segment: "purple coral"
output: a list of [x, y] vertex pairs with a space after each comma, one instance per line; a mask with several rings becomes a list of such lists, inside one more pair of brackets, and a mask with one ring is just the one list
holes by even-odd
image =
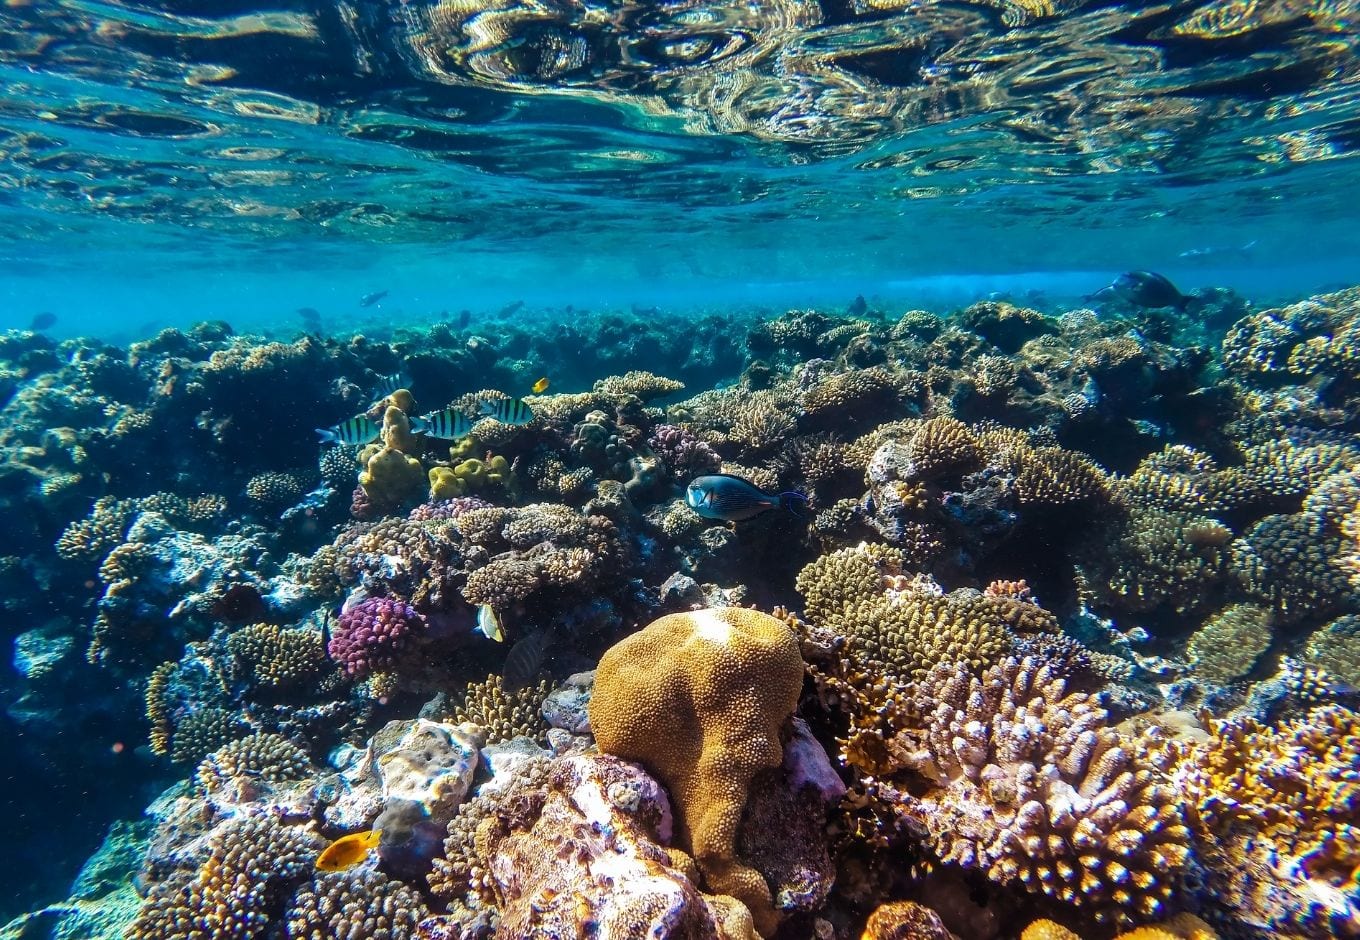
[[697, 439], [688, 430], [672, 425], [663, 424], [655, 427], [648, 441], [650, 447], [676, 475], [685, 478], [718, 471], [722, 462], [721, 457], [706, 443]]
[[474, 497], [456, 497], [424, 503], [412, 510], [408, 516], [408, 520], [420, 522], [455, 519], [467, 512], [477, 509], [490, 507], [492, 504]]
[[390, 597], [370, 597], [342, 612], [326, 648], [331, 659], [343, 666], [348, 674], [361, 676], [391, 665], [411, 632], [423, 625], [423, 618], [409, 605]]

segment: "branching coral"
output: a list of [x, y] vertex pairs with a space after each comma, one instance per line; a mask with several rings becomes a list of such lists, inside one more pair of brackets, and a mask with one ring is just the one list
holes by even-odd
[[364, 599], [341, 614], [331, 635], [327, 648], [328, 655], [351, 675], [363, 676], [374, 670], [391, 666], [401, 650], [409, 641], [411, 634], [423, 628], [423, 618], [409, 605], [389, 597], [374, 597]]
[[964, 663], [979, 670], [1001, 659], [1012, 645], [1008, 624], [1043, 621], [1047, 618], [974, 591], [958, 591], [946, 596], [930, 581], [902, 577], [902, 554], [895, 549], [865, 544], [822, 556], [800, 572], [796, 587], [805, 596], [808, 620], [849, 640], [851, 650], [864, 660], [882, 665], [891, 676], [924, 676], [937, 662]]
[[286, 913], [287, 936], [309, 940], [412, 940], [416, 935], [415, 927], [429, 912], [419, 892], [379, 872], [361, 870], [335, 873], [320, 873], [295, 893]]
[[1192, 636], [1187, 647], [1187, 655], [1195, 667], [1196, 673], [1208, 680], [1221, 683], [1234, 681], [1249, 673], [1257, 660], [1271, 643], [1271, 613], [1269, 609], [1247, 604], [1237, 604], [1229, 607], [1209, 618]]
[[598, 394], [615, 399], [633, 396], [645, 402], [683, 391], [685, 387], [683, 383], [639, 370], [633, 370], [621, 376], [613, 376], [594, 382], [594, 391]]
[[273, 624], [256, 624], [239, 629], [227, 637], [227, 648], [244, 677], [255, 686], [273, 689], [283, 689], [303, 685], [316, 679], [326, 668], [326, 651], [320, 632], [306, 629], [285, 629]]
[[244, 940], [263, 934], [285, 900], [292, 884], [302, 879], [314, 864], [320, 839], [302, 827], [284, 825], [267, 816], [248, 816], [222, 823], [209, 837], [209, 854], [197, 870], [169, 878], [154, 888], [127, 934], [129, 940]]
[[507, 691], [500, 675], [489, 675], [484, 681], [468, 684], [460, 702], [454, 710], [450, 722], [456, 724], [470, 722], [483, 730], [489, 743], [510, 739], [522, 735], [534, 738], [540, 737], [548, 730], [539, 710], [552, 687], [547, 681], [513, 691]]
[[1209, 740], [1196, 744], [1165, 738], [1157, 755], [1184, 797], [1187, 815], [1199, 836], [1215, 905], [1246, 923], [1274, 931], [1296, 931], [1305, 936], [1354, 936], [1360, 929], [1360, 775], [1353, 758], [1360, 746], [1360, 716], [1345, 707], [1333, 705], [1311, 709], [1305, 716], [1271, 727], [1248, 718], [1209, 722]]
[[853, 745], [869, 728], [846, 743], [845, 757], [895, 792], [895, 811], [925, 829], [930, 846], [941, 860], [985, 873], [989, 879], [1078, 906], [1097, 921], [1123, 922], [1153, 918], [1162, 911], [1191, 852], [1190, 834], [1177, 808], [1180, 797], [1160, 771], [1143, 759], [1137, 745], [1109, 727], [1106, 713], [1091, 695], [1066, 692], [1065, 683], [1046, 662], [1032, 658], [1011, 658], [973, 677], [943, 663], [890, 699], [885, 710], [869, 719], [880, 731], [882, 744], [867, 751]]
[[215, 792], [234, 785], [239, 787], [241, 780], [273, 782], [302, 779], [311, 769], [311, 761], [303, 750], [282, 736], [271, 733], [256, 733], [230, 742], [208, 755], [197, 767], [197, 782], [204, 791]]

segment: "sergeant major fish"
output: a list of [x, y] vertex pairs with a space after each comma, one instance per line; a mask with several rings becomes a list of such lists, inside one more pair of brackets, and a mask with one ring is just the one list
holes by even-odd
[[411, 380], [402, 370], [396, 373], [380, 377], [379, 382], [375, 390], [375, 401], [380, 401], [391, 395], [399, 389], [409, 387]]
[[359, 414], [328, 429], [315, 429], [322, 443], [336, 443], [350, 445], [364, 445], [372, 442], [378, 438], [382, 428], [364, 414]]
[[450, 408], [410, 420], [411, 432], [448, 440], [454, 440], [467, 436], [471, 431], [472, 422], [462, 410]]
[[535, 416], [531, 408], [524, 402], [517, 398], [506, 398], [493, 401], [489, 400], [481, 402], [479, 406], [480, 415], [490, 417], [503, 424], [510, 425], [524, 425], [533, 421]]
[[686, 504], [701, 517], [724, 521], [743, 521], [769, 509], [783, 507], [793, 512], [808, 500], [803, 494], [791, 491], [777, 494], [769, 494], [742, 478], [726, 474], [713, 474], [698, 477], [691, 481], [686, 492]]

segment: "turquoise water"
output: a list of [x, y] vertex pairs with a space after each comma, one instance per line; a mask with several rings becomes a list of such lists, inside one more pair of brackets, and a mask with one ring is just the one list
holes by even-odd
[[[1356, 466], [1360, 458], [1360, 301], [1349, 294], [1263, 314], [1360, 283], [1360, 9], [1354, 0], [710, 0], [175, 0], [9, 0], [0, 4], [0, 582], [3, 648], [0, 805], [14, 828], [0, 910], [5, 937], [184, 937], [135, 914], [191, 875], [207, 850], [144, 809], [232, 737], [277, 732], [307, 752], [310, 794], [194, 798], [213, 821], [305, 802], [315, 838], [329, 840], [376, 823], [330, 812], [342, 745], [363, 748], [384, 723], [436, 712], [490, 672], [563, 681], [657, 616], [703, 603], [808, 610], [799, 570], [865, 541], [904, 550], [908, 562], [879, 571], [896, 592], [1010, 592], [1050, 614], [1081, 654], [1043, 649], [1131, 727], [1253, 720], [1284, 734], [1316, 704], [1354, 708], [1360, 584]], [[505, 605], [506, 646], [469, 632], [480, 603], [467, 578], [525, 546], [442, 544], [450, 584], [415, 589], [366, 556], [340, 576], [303, 576], [324, 554], [454, 493], [434, 481], [467, 459], [503, 459], [509, 476], [465, 492], [517, 514], [547, 502], [618, 528], [605, 569]], [[935, 898], [959, 940], [1011, 940], [1040, 915], [1107, 938], [1090, 909], [1036, 899], [975, 865], [941, 887], [919, 863], [948, 855], [905, 810], [881, 856], [839, 837], [866, 819], [846, 809], [825, 840], [842, 872], [825, 908], [792, 913], [780, 937], [856, 937], [878, 901]], [[1175, 906], [1204, 915], [1225, 936], [1360, 937], [1355, 840], [1330, 865], [1310, 843], [1257, 896], [1246, 863], [1183, 873]], [[384, 503], [363, 478], [371, 454], [327, 458], [312, 434], [374, 406], [383, 377], [405, 372], [421, 413], [507, 396], [531, 398], [543, 420], [466, 445], [420, 438], [409, 447], [415, 483]], [[411, 603], [426, 661], [375, 680], [344, 675], [330, 647], [303, 690], [260, 692], [227, 644], [256, 620], [324, 641], [364, 593]], [[910, 449], [919, 421], [951, 415], [982, 437], [1008, 427], [1028, 443], [989, 442], [964, 472], [882, 471], [882, 440]], [[770, 490], [810, 494], [809, 510], [707, 522], [684, 507], [689, 479], [719, 468]], [[873, 774], [842, 744], [850, 720], [810, 678], [799, 712], [857, 797]], [[220, 711], [240, 719], [221, 739], [165, 754], [147, 688], [174, 663], [166, 727]], [[1014, 492], [1029, 457], [1058, 491], [1057, 447], [1103, 482], [1061, 510]], [[1158, 271], [1191, 300], [1180, 308], [1096, 293], [1127, 271]], [[430, 855], [381, 859], [382, 876], [415, 887], [437, 918], [467, 914], [428, 888]], [[1360, 793], [1342, 765], [1325, 825], [1353, 836]], [[684, 391], [602, 391], [596, 382], [640, 368], [687, 383]], [[293, 935], [282, 911], [313, 876], [310, 862], [269, 905], [267, 937]], [[112, 505], [114, 534], [85, 551], [62, 548]], [[1239, 669], [1209, 665], [1205, 647], [1258, 646]], [[696, 459], [658, 444], [660, 427], [713, 450]], [[1230, 637], [1218, 615], [1239, 605], [1267, 612]], [[1264, 760], [1245, 775], [1319, 794]], [[914, 795], [927, 789], [900, 765], [882, 775]], [[873, 864], [901, 874], [894, 884], [856, 881]], [[893, 663], [872, 663], [890, 682], [922, 682]], [[968, 892], [990, 919], [946, 910]], [[196, 518], [182, 503], [199, 496], [221, 504]], [[1337, 675], [1300, 683], [1299, 661]], [[552, 380], [543, 406], [528, 393], [539, 376]], [[97, 901], [98, 926], [69, 903]], [[559, 552], [560, 531], [526, 555]], [[884, 494], [909, 521], [894, 529]]]

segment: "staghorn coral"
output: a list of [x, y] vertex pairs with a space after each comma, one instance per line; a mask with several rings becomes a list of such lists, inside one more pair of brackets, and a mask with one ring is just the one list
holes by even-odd
[[284, 825], [267, 816], [251, 815], [225, 821], [208, 838], [208, 855], [196, 871], [170, 878], [154, 887], [127, 933], [128, 940], [244, 940], [264, 934], [273, 916], [278, 913], [293, 883], [302, 880], [314, 864], [320, 839], [302, 827]]
[[589, 709], [590, 724], [601, 752], [641, 761], [665, 783], [676, 805], [677, 844], [691, 852], [712, 892], [734, 896], [748, 908], [762, 934], [771, 935], [779, 920], [764, 877], [736, 856], [737, 830], [753, 777], [762, 769], [779, 767], [783, 758], [779, 729], [792, 713], [802, 684], [803, 664], [795, 637], [784, 622], [748, 609], [721, 608], [664, 616], [607, 650], [600, 661]]
[[334, 873], [319, 873], [293, 896], [285, 916], [288, 937], [303, 940], [410, 940], [415, 937], [415, 926], [428, 915], [429, 911], [419, 893], [402, 883], [391, 879], [379, 871], [354, 870]]
[[210, 793], [223, 790], [245, 778], [252, 782], [257, 781], [277, 782], [303, 779], [313, 767], [307, 753], [285, 738], [275, 733], [254, 733], [227, 743], [204, 758], [197, 768], [196, 777], [199, 787]]
[[[924, 827], [931, 850], [943, 861], [985, 873], [989, 879], [1077, 906], [1097, 921], [1123, 923], [1154, 918], [1172, 897], [1177, 874], [1191, 856], [1190, 835], [1177, 807], [1179, 796], [1160, 771], [1141, 756], [1138, 746], [1109, 727], [1106, 712], [1091, 695], [1067, 692], [1063, 679], [1042, 659], [1012, 657], [974, 677], [942, 664], [889, 699], [886, 720], [878, 713], [845, 745], [846, 758], [893, 790], [895, 812]], [[853, 745], [876, 727], [882, 742], [868, 751]]]
[[1187, 655], [1199, 676], [1214, 682], [1224, 683], [1236, 680], [1246, 675], [1272, 642], [1270, 609], [1248, 604], [1235, 604], [1221, 611], [1209, 618], [1192, 636], [1187, 646]]
[[731, 439], [741, 444], [746, 459], [777, 448], [796, 427], [796, 421], [770, 391], [758, 391], [750, 394], [749, 398], [733, 419], [729, 435]]
[[535, 739], [542, 738], [548, 729], [540, 713], [541, 706], [552, 687], [545, 679], [535, 685], [508, 691], [501, 676], [493, 674], [480, 682], [469, 683], [448, 721], [453, 724], [470, 723], [482, 729], [489, 744], [523, 735]]
[[678, 479], [686, 480], [694, 476], [715, 472], [721, 464], [721, 457], [705, 442], [698, 439], [688, 429], [668, 424], [658, 424], [651, 431], [647, 444]]
[[262, 623], [241, 628], [228, 636], [226, 645], [242, 675], [256, 688], [283, 689], [305, 685], [317, 679], [327, 666], [326, 650], [319, 631], [304, 629], [285, 629], [273, 624]]
[[965, 590], [945, 595], [931, 582], [903, 578], [901, 551], [863, 543], [855, 548], [843, 549], [822, 556], [802, 570], [795, 585], [805, 598], [808, 620], [848, 640], [851, 651], [864, 661], [877, 664], [893, 677], [924, 676], [937, 662], [964, 663], [979, 670], [1004, 657], [1011, 647], [1010, 623], [1042, 625], [1050, 618], [996, 598]]
[[363, 676], [374, 670], [390, 667], [412, 633], [423, 628], [423, 618], [409, 605], [389, 597], [370, 597], [341, 612], [327, 646], [327, 654], [350, 675]]

